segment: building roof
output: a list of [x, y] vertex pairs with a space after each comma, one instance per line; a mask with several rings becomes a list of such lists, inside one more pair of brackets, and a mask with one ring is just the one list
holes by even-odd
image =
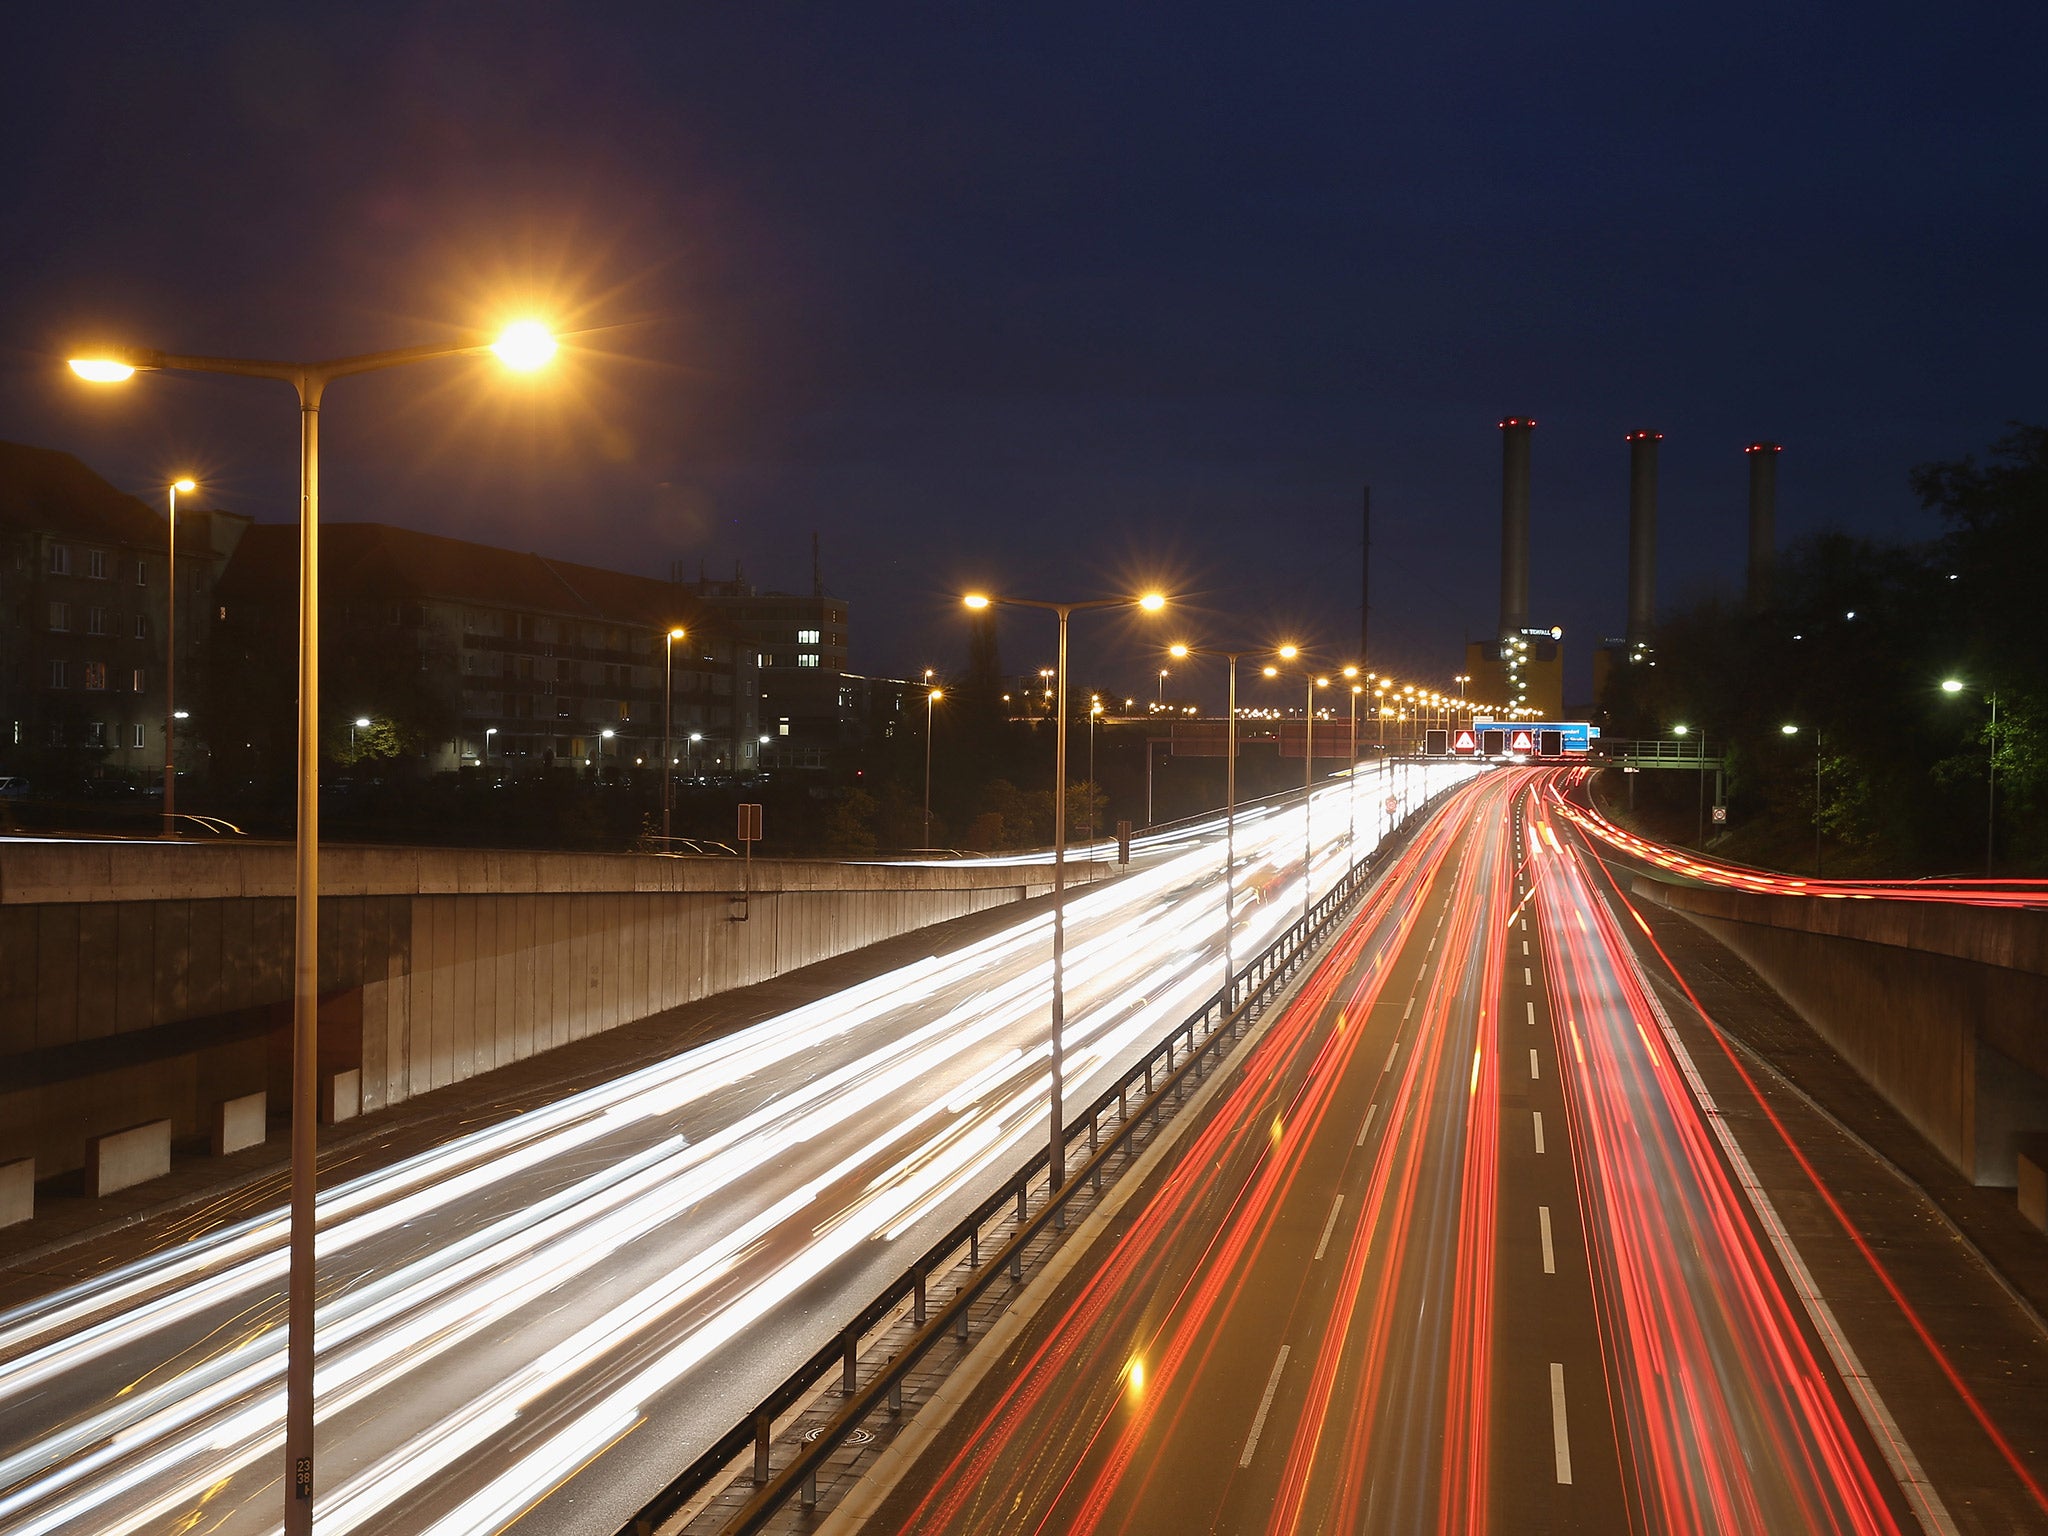
[[[322, 587], [332, 593], [363, 592], [662, 628], [690, 618], [697, 604], [670, 582], [377, 523], [322, 523], [321, 528]], [[248, 528], [218, 588], [223, 602], [293, 591], [298, 555], [297, 524], [258, 524]]]
[[144, 548], [166, 548], [167, 532], [165, 518], [142, 501], [117, 489], [72, 455], [47, 448], [0, 442], [0, 526]]

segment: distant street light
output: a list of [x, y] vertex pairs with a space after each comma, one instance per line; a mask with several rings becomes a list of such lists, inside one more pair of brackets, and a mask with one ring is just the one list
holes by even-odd
[[[1312, 870], [1313, 726], [1317, 688], [1329, 686], [1329, 677], [1317, 675], [1312, 667], [1304, 671], [1306, 698], [1304, 750], [1304, 922], [1308, 917], [1312, 900]], [[1285, 660], [1296, 660], [1301, 654], [1299, 648], [1292, 644], [1284, 644], [1275, 653]], [[1280, 669], [1269, 665], [1263, 669], [1265, 676], [1276, 679]]]
[[[929, 850], [932, 846], [930, 801], [931, 793], [933, 733], [933, 711], [935, 704], [943, 698], [943, 690], [932, 686], [927, 693], [927, 718], [923, 815], [923, 847]], [[927, 667], [925, 675], [928, 683], [933, 674], [933, 670]]]
[[486, 729], [484, 733], [484, 760], [487, 765], [490, 760], [491, 756], [491, 738], [498, 733], [499, 728], [492, 727]]
[[673, 761], [671, 742], [671, 715], [673, 686], [673, 650], [675, 642], [686, 637], [686, 630], [680, 626], [670, 626], [665, 635], [665, 662], [662, 722], [662, 837], [665, 850], [671, 835], [671, 769]]
[[1234, 1001], [1231, 994], [1234, 982], [1233, 942], [1234, 938], [1234, 827], [1237, 699], [1237, 663], [1244, 652], [1205, 648], [1176, 644], [1170, 648], [1170, 654], [1177, 658], [1201, 655], [1224, 658], [1227, 662], [1226, 731], [1226, 851], [1224, 897], [1224, 1013], [1228, 1013]]
[[616, 734], [615, 730], [607, 728], [600, 731], [598, 741], [596, 768], [596, 779], [602, 784], [603, 777], [604, 743], [614, 738]]
[[[1998, 741], [1998, 694], [1994, 690], [1987, 695], [1990, 710], [1987, 773], [1986, 875], [1992, 875], [1995, 850], [1996, 772]], [[1964, 691], [1967, 685], [1959, 679], [1944, 679], [1940, 686], [1945, 694], [1955, 695]]]
[[508, 367], [527, 372], [546, 364], [557, 350], [554, 336], [537, 321], [521, 320], [506, 327], [495, 340], [476, 335], [458, 345], [434, 344], [308, 363], [186, 355], [140, 348], [69, 360], [70, 369], [81, 379], [102, 385], [127, 381], [138, 371], [203, 372], [278, 380], [292, 386], [299, 401], [301, 505], [295, 928], [286, 1396], [283, 1492], [285, 1536], [310, 1536], [313, 1527], [315, 1223], [317, 1133], [319, 648], [318, 418], [324, 390], [335, 379], [442, 358], [493, 353]]
[[357, 731], [369, 729], [372, 724], [370, 717], [356, 717], [350, 724], [350, 749], [352, 763], [355, 755]]
[[196, 490], [196, 480], [183, 476], [168, 484], [168, 530], [165, 669], [166, 715], [164, 752], [163, 835], [175, 837], [175, 723], [182, 715], [175, 707], [176, 627], [177, 583], [175, 563], [178, 495]]
[[1063, 1105], [1064, 964], [1064, 912], [1067, 791], [1068, 633], [1072, 613], [1083, 610], [1134, 606], [1149, 613], [1161, 610], [1167, 601], [1160, 593], [1147, 593], [1137, 597], [1066, 603], [974, 593], [964, 596], [963, 605], [972, 611], [985, 611], [994, 606], [1026, 607], [1053, 612], [1058, 620], [1058, 645], [1055, 672], [1055, 819], [1050, 1091], [1049, 1176], [1051, 1189], [1063, 1188], [1065, 1176]]
[[[1814, 818], [1815, 846], [1815, 875], [1818, 879], [1823, 872], [1822, 827], [1822, 754], [1824, 733], [1817, 727], [1815, 733], [1814, 781], [1815, 795]], [[1788, 737], [1798, 734], [1800, 727], [1792, 722], [1780, 726], [1781, 734]]]

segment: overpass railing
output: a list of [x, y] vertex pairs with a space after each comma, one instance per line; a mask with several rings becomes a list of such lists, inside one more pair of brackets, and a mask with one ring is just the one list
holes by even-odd
[[[1005, 1275], [1021, 1284], [1029, 1246], [1049, 1229], [1064, 1230], [1068, 1206], [1084, 1187], [1099, 1196], [1107, 1169], [1119, 1157], [1134, 1162], [1139, 1139], [1198, 1074], [1221, 1060], [1373, 882], [1387, 858], [1451, 791], [1448, 787], [1425, 801], [1222, 988], [1168, 1032], [1064, 1130], [1066, 1160], [1084, 1139], [1089, 1153], [1078, 1170], [1069, 1168], [1060, 1188], [1049, 1187], [1050, 1152], [1042, 1149], [861, 1309], [850, 1322], [621, 1526], [617, 1536], [653, 1536], [751, 1448], [756, 1492], [720, 1529], [721, 1536], [743, 1536], [761, 1530], [793, 1496], [815, 1508], [818, 1473], [830, 1456], [875, 1412], [901, 1413], [904, 1380], [947, 1335], [968, 1341], [971, 1307]], [[779, 1471], [769, 1466], [777, 1421], [810, 1397], [836, 1373], [843, 1405], [824, 1426], [808, 1434]], [[859, 1380], [860, 1342], [907, 1305], [915, 1333], [863, 1383]], [[959, 1269], [964, 1253], [966, 1270], [948, 1298], [934, 1307], [930, 1279]], [[1014, 1227], [998, 1247], [985, 1244], [985, 1228], [1014, 1206]]]
[[1717, 769], [1723, 766], [1723, 756], [1706, 752], [1704, 740], [1695, 738], [1655, 738], [1635, 740], [1604, 740], [1599, 743], [1611, 761], [1638, 766], [1679, 768], [1697, 770], [1705, 768]]

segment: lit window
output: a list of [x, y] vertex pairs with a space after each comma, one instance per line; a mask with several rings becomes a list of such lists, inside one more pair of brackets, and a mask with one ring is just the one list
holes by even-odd
[[145, 670], [138, 668], [132, 671], [132, 690], [138, 694], [145, 691]]
[[817, 668], [820, 663], [820, 656], [815, 653], [800, 653], [797, 657], [797, 667], [802, 668]]
[[83, 669], [83, 684], [86, 689], [92, 691], [105, 691], [107, 684], [107, 673], [105, 663], [95, 661], [85, 663]]
[[796, 641], [800, 645], [817, 645], [820, 641], [820, 631], [813, 629], [797, 631]]

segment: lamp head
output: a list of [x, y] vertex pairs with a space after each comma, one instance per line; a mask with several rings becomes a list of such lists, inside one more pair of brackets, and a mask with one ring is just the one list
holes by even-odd
[[942, 689], [934, 688], [929, 691], [928, 697], [931, 702], [937, 702], [945, 696]]
[[965, 607], [969, 609], [978, 611], [988, 609], [991, 605], [991, 599], [984, 594], [972, 593], [964, 596], [962, 600]]
[[1788, 737], [1797, 734], [1799, 727], [1795, 724], [1782, 724], [1780, 728], [1782, 734]]
[[1342, 670], [1342, 675], [1348, 679], [1355, 679], [1359, 674], [1359, 668], [1355, 665], [1346, 665]]
[[1940, 685], [1944, 693], [1953, 694], [1961, 692], [1965, 686], [1962, 681], [1955, 679], [1944, 679]]
[[514, 321], [502, 331], [490, 349], [507, 366], [517, 371], [535, 371], [554, 359], [557, 349], [556, 341], [549, 329], [534, 319]]
[[1169, 647], [1169, 654], [1176, 658], [1185, 659], [1190, 653], [1190, 649], [1185, 643], [1177, 643]]
[[107, 384], [125, 382], [137, 371], [134, 365], [116, 358], [96, 357], [69, 359], [68, 365], [75, 375], [88, 382]]
[[182, 494], [188, 494], [196, 490], [196, 481], [189, 477], [182, 477], [172, 482], [171, 489]]
[[1299, 649], [1296, 645], [1289, 643], [1278, 647], [1276, 654], [1283, 659], [1290, 660], [1295, 659], [1299, 654]]
[[668, 632], [667, 639], [672, 642], [684, 639], [686, 635], [685, 629], [679, 625], [671, 628]]
[[358, 717], [353, 722], [355, 727], [361, 729], [368, 729], [372, 723], [368, 717]]
[[1271, 678], [1276, 678], [1278, 675], [1278, 669], [1271, 665], [1267, 665], [1262, 669], [1264, 677]]
[[1162, 593], [1153, 592], [1142, 595], [1138, 600], [1138, 606], [1143, 610], [1150, 612], [1160, 611], [1166, 605], [1166, 600]]

